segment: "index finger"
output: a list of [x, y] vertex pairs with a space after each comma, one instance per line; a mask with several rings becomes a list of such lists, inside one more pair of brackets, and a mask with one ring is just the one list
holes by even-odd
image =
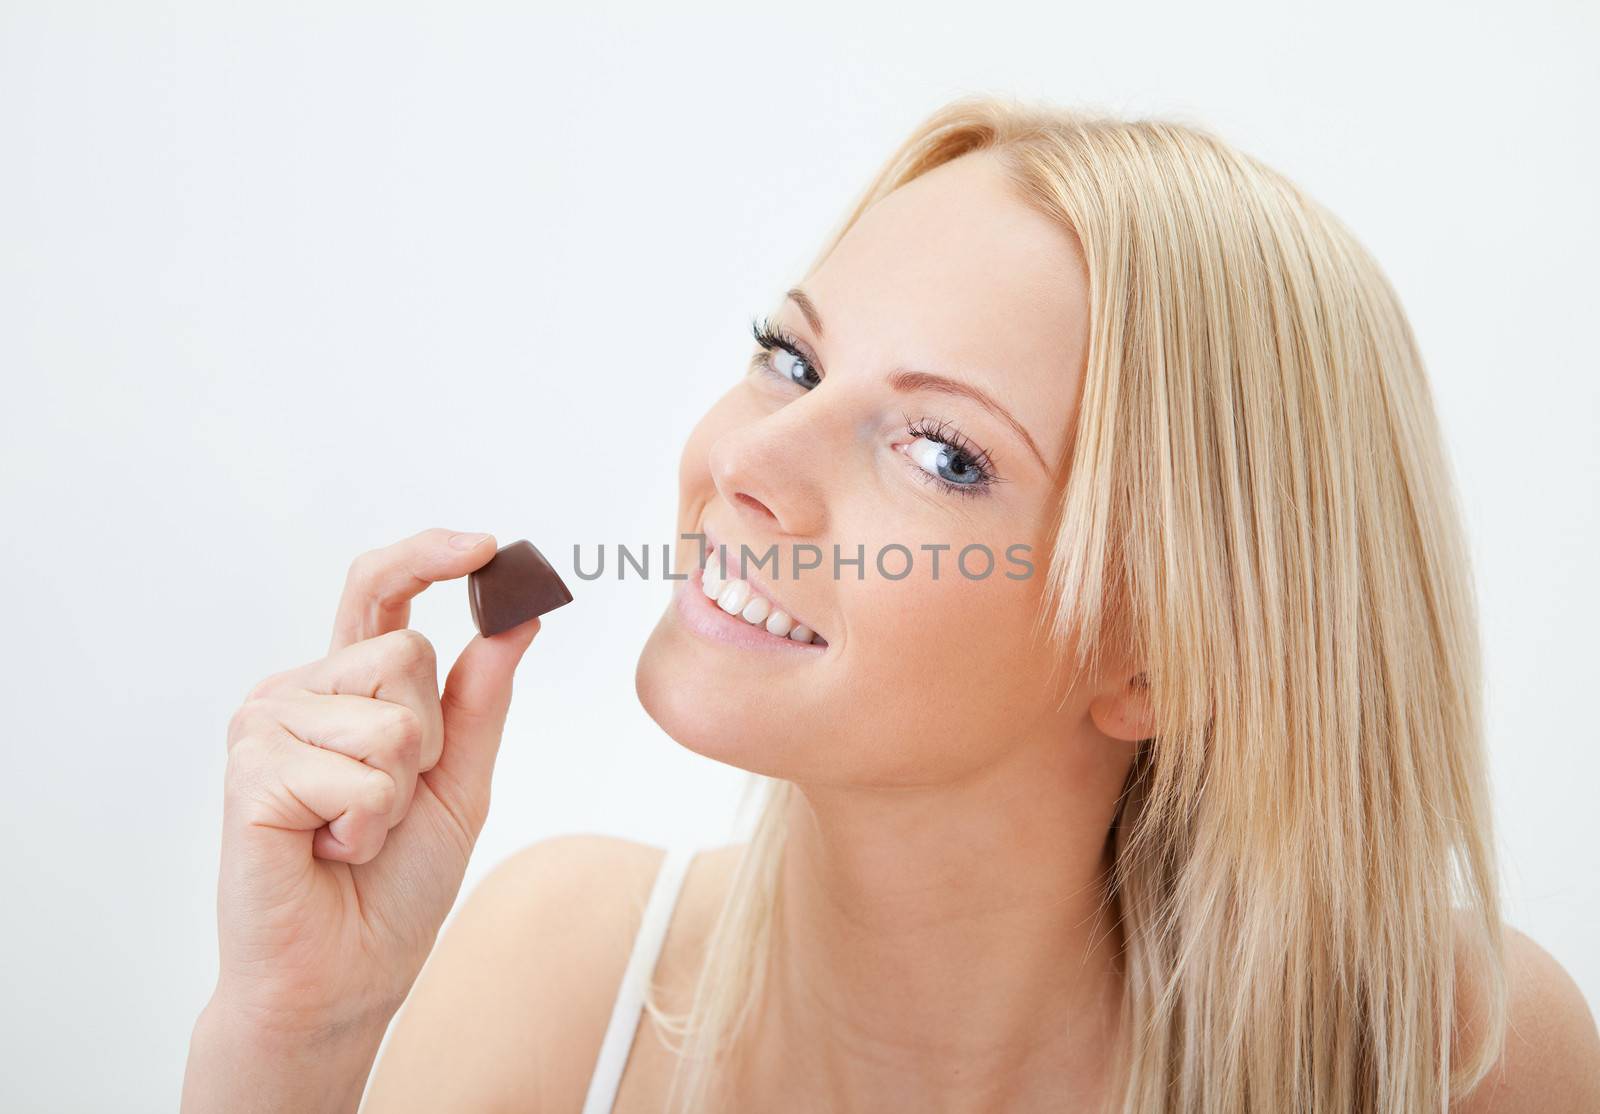
[[330, 653], [353, 644], [409, 625], [410, 601], [433, 583], [462, 577], [488, 563], [497, 552], [491, 533], [466, 534], [442, 528], [431, 528], [395, 543], [360, 554], [350, 566], [336, 615]]

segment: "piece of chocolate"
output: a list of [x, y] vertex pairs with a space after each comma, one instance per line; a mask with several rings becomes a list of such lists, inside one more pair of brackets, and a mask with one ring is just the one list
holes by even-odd
[[468, 575], [468, 592], [474, 622], [481, 634], [488, 638], [572, 601], [572, 594], [551, 565], [530, 541], [520, 540], [499, 548], [488, 563]]

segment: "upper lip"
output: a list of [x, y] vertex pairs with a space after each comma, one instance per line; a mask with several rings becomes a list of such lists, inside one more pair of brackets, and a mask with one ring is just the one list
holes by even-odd
[[[799, 615], [788, 606], [771, 587], [769, 583], [753, 571], [753, 561], [747, 559], [743, 576], [738, 578], [745, 580], [754, 592], [766, 598], [774, 607], [782, 610], [790, 616], [796, 624], [805, 626], [828, 642], [828, 636], [805, 618]], [[719, 546], [726, 546], [727, 572], [735, 576], [739, 570], [739, 558], [741, 550], [738, 544], [725, 541], [703, 524], [700, 531], [705, 536], [708, 562], [717, 551]], [[758, 555], [763, 551], [750, 546], [752, 556]]]

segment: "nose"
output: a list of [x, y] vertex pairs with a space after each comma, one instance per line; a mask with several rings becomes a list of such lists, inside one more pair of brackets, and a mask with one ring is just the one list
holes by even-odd
[[752, 540], [775, 535], [809, 538], [820, 534], [827, 514], [816, 463], [816, 439], [807, 435], [789, 412], [778, 412], [724, 433], [710, 448], [708, 462], [714, 485], [741, 523], [752, 528]]

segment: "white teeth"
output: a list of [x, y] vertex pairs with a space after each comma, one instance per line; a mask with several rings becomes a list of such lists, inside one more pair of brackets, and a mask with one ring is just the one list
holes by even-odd
[[755, 594], [749, 601], [740, 613], [742, 618], [754, 625], [759, 625], [764, 621], [771, 609], [771, 603], [763, 597]]
[[745, 579], [727, 576], [728, 571], [717, 550], [713, 548], [702, 572], [702, 590], [720, 609], [755, 626], [762, 626], [772, 635], [804, 643], [821, 642], [812, 629], [802, 624], [797, 624], [792, 617], [755, 592]]
[[749, 599], [751, 594], [749, 586], [743, 579], [734, 579], [727, 583], [717, 597], [717, 606], [730, 614], [738, 614]]
[[724, 570], [717, 555], [713, 553], [702, 574], [703, 590], [708, 597], [714, 600], [718, 598], [727, 581], [722, 574]]

